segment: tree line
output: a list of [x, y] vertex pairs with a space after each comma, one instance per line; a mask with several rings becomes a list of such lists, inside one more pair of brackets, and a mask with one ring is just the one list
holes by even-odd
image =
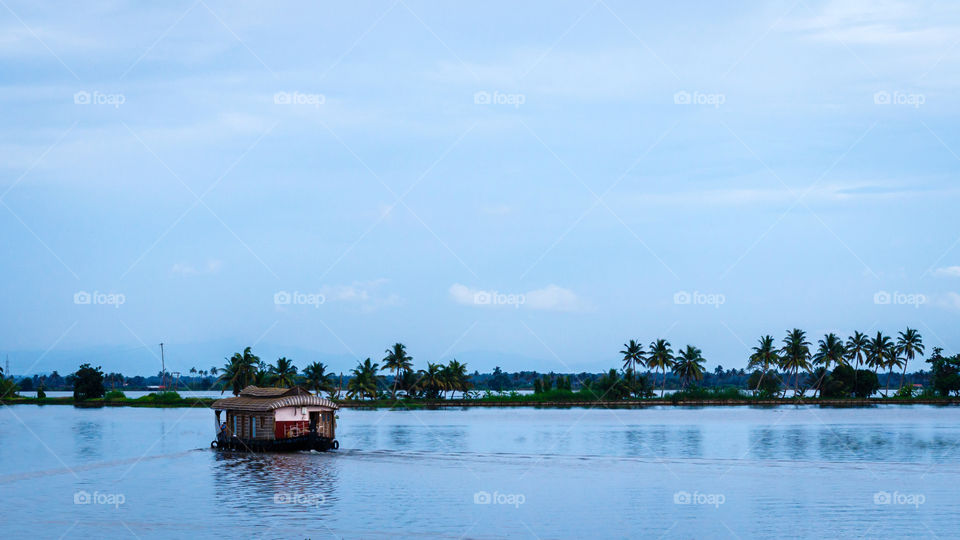
[[[323, 362], [313, 362], [298, 373], [297, 367], [288, 358], [280, 358], [273, 364], [266, 364], [247, 347], [243, 352], [235, 353], [219, 371], [220, 375], [216, 382], [224, 391], [229, 387], [236, 396], [246, 385], [288, 387], [301, 384], [318, 393], [324, 392], [334, 399], [339, 399], [343, 394], [348, 399], [375, 399], [388, 396], [394, 399], [399, 395], [416, 398], [437, 399], [454, 392], [466, 393], [472, 388], [466, 365], [454, 359], [445, 364], [428, 362], [425, 369], [413, 370], [413, 360], [402, 343], [397, 343], [385, 350], [385, 357], [378, 363], [368, 357], [351, 370], [345, 386], [342, 373], [338, 379]], [[392, 376], [392, 382], [388, 382], [382, 372], [386, 372]]]

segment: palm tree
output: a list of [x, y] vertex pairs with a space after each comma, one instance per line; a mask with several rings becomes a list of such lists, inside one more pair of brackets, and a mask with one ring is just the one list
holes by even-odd
[[908, 362], [914, 359], [918, 354], [922, 356], [924, 352], [924, 347], [921, 336], [917, 330], [908, 327], [905, 331], [899, 333], [897, 345], [903, 355], [903, 371], [900, 383], [900, 389], [902, 390], [905, 378], [905, 374]]
[[402, 343], [395, 343], [393, 347], [385, 350], [386, 356], [383, 360], [384, 363], [382, 369], [394, 372], [393, 398], [395, 399], [398, 384], [401, 379], [401, 371], [405, 372], [412, 369], [412, 357], [408, 356], [405, 347]]
[[824, 336], [824, 338], [818, 341], [818, 349], [813, 358], [814, 365], [823, 365], [823, 371], [817, 382], [816, 389], [816, 395], [818, 396], [822, 394], [821, 386], [824, 378], [831, 365], [838, 366], [845, 362], [846, 354], [846, 350], [842, 339], [832, 332]]
[[269, 367], [269, 372], [273, 377], [274, 386], [287, 388], [294, 386], [296, 382], [297, 367], [292, 364], [292, 361], [284, 357], [282, 357], [277, 360], [276, 364]]
[[687, 345], [680, 353], [673, 367], [673, 372], [679, 376], [681, 380], [681, 389], [685, 388], [686, 384], [691, 380], [699, 381], [703, 379], [703, 374], [704, 370], [703, 363], [702, 350], [691, 345]]
[[853, 336], [849, 337], [845, 346], [849, 362], [856, 361], [856, 369], [859, 369], [865, 359], [865, 355], [869, 345], [869, 338], [864, 334], [858, 331], [855, 331]]
[[883, 335], [882, 332], [878, 331], [876, 337], [870, 339], [865, 348], [865, 362], [868, 368], [873, 368], [876, 375], [880, 367], [884, 366], [884, 352], [890, 346], [891, 342], [889, 337]]
[[894, 368], [901, 367], [904, 363], [901, 353], [902, 352], [899, 346], [894, 342], [891, 339], [890, 342], [883, 351], [883, 366], [888, 369], [888, 374], [886, 384], [885, 397], [889, 397], [889, 386]]
[[809, 369], [809, 363], [810, 353], [809, 348], [810, 344], [806, 339], [805, 331], [796, 328], [788, 332], [783, 341], [784, 346], [781, 350], [781, 366], [789, 374], [790, 370], [794, 371], [795, 379], [794, 398], [799, 392], [799, 374], [801, 369], [805, 371]]
[[222, 385], [221, 395], [225, 391], [226, 387], [230, 386], [234, 395], [239, 395], [240, 391], [246, 386], [254, 382], [256, 377], [260, 360], [257, 356], [252, 354], [250, 347], [246, 347], [242, 353], [235, 353], [231, 358], [227, 359], [226, 365], [220, 370], [221, 374], [217, 381]]
[[659, 339], [651, 343], [649, 356], [647, 362], [648, 367], [655, 369], [660, 369], [662, 372], [662, 379], [661, 398], [663, 398], [665, 391], [666, 370], [673, 367], [675, 362], [671, 345], [666, 339]]
[[351, 372], [352, 376], [348, 384], [348, 389], [347, 396], [352, 399], [359, 396], [362, 400], [367, 397], [375, 398], [377, 394], [379, 378], [377, 374], [379, 367], [377, 363], [373, 363], [369, 357], [361, 364], [358, 360], [358, 365]]
[[631, 339], [629, 342], [624, 344], [624, 349], [618, 352], [623, 356], [624, 371], [630, 374], [631, 380], [637, 364], [643, 365], [645, 357], [644, 355], [643, 346], [635, 340]]
[[866, 354], [869, 344], [869, 338], [864, 334], [856, 330], [853, 336], [849, 337], [846, 346], [848, 363], [855, 361], [856, 366], [854, 370], [855, 380], [855, 387], [858, 387], [858, 373], [862, 364], [865, 360]]
[[458, 391], [465, 393], [469, 390], [470, 386], [467, 373], [467, 366], [454, 359], [448, 363], [445, 370], [448, 380], [448, 388], [451, 392]]
[[[881, 367], [885, 368], [889, 367], [892, 374], [892, 369], [895, 364], [899, 366], [899, 359], [896, 345], [889, 336], [884, 336], [879, 330], [876, 336], [869, 341], [866, 348], [866, 362], [869, 367], [873, 367], [875, 375]], [[885, 392], [885, 398], [889, 389], [889, 375]]]
[[326, 372], [327, 367], [321, 362], [313, 362], [307, 366], [303, 371], [308, 387], [312, 389], [319, 395], [320, 392], [325, 391], [329, 393], [333, 393], [333, 387], [332, 374]]
[[763, 378], [770, 367], [779, 365], [780, 359], [774, 344], [774, 338], [768, 334], [758, 339], [758, 346], [753, 348], [753, 353], [749, 358], [748, 369], [752, 369], [761, 368], [761, 375], [755, 389], [755, 393], [759, 391]]
[[420, 377], [417, 383], [417, 387], [422, 390], [431, 398], [436, 398], [439, 393], [443, 391], [444, 385], [444, 379], [441, 365], [428, 362], [426, 370], [420, 370]]

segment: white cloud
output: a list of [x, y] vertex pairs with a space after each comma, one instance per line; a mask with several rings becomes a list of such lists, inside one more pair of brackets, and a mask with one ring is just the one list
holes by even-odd
[[954, 41], [955, 27], [944, 22], [948, 19], [949, 11], [940, 10], [935, 16], [932, 12], [938, 8], [921, 7], [912, 2], [863, 0], [835, 0], [824, 5], [814, 17], [798, 19], [792, 26], [811, 33], [814, 38], [832, 42], [840, 41], [849, 44], [886, 45], [923, 45], [948, 43]]
[[932, 273], [936, 276], [943, 277], [960, 277], [960, 266], [949, 266], [945, 267], [938, 268]]
[[571, 311], [577, 309], [579, 302], [577, 296], [570, 290], [551, 284], [542, 289], [534, 290], [526, 293], [527, 305], [532, 309], [567, 311]]
[[567, 289], [551, 284], [543, 288], [520, 293], [478, 289], [455, 283], [449, 289], [450, 297], [458, 304], [477, 307], [506, 307], [553, 311], [573, 311], [579, 309], [582, 304], [575, 293]]
[[944, 295], [938, 296], [934, 302], [937, 306], [949, 309], [960, 310], [960, 294], [953, 292], [949, 292]]
[[327, 302], [341, 302], [359, 304], [364, 311], [373, 311], [380, 308], [401, 305], [402, 299], [397, 295], [392, 293], [386, 294], [379, 290], [389, 281], [384, 278], [367, 281], [356, 281], [347, 285], [328, 285], [321, 288], [319, 292], [324, 296]]

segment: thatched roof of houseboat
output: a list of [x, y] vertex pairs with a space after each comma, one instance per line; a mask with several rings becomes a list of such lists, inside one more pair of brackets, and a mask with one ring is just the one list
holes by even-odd
[[241, 390], [240, 397], [272, 398], [293, 395], [312, 395], [309, 391], [301, 387], [284, 388], [268, 387], [260, 387], [249, 385]]
[[289, 388], [262, 388], [254, 386], [248, 386], [241, 391], [240, 396], [216, 400], [210, 407], [214, 409], [233, 410], [247, 412], [265, 412], [289, 406], [318, 406], [334, 410], [338, 409], [338, 405], [332, 401], [312, 394], [307, 390], [299, 387]]

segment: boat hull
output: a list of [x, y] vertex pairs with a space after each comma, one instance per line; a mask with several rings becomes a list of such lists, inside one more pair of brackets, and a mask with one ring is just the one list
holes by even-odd
[[279, 452], [312, 450], [317, 451], [326, 451], [339, 448], [339, 444], [335, 439], [324, 437], [312, 433], [307, 435], [282, 439], [265, 440], [261, 439], [246, 439], [235, 437], [219, 437], [210, 445], [215, 449], [227, 451], [262, 452]]

